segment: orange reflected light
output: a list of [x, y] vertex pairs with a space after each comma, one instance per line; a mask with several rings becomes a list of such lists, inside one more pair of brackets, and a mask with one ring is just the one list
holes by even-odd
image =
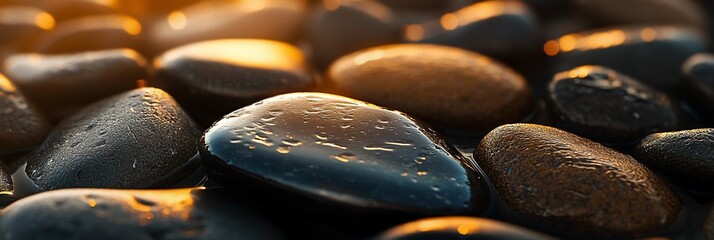
[[554, 56], [561, 52], [569, 52], [576, 49], [581, 50], [587, 50], [607, 48], [624, 44], [628, 38], [627, 34], [622, 30], [617, 29], [601, 32], [593, 33], [589, 35], [569, 34], [561, 37], [556, 41], [548, 41], [544, 46], [544, 51], [550, 56]]
[[649, 27], [641, 30], [640, 35], [641, 39], [646, 42], [650, 42], [656, 39], [657, 35], [657, 33], [653, 28], [649, 28]]
[[450, 13], [443, 15], [440, 19], [440, 23], [444, 30], [451, 30], [456, 29], [459, 25], [459, 20], [456, 15], [452, 13]]
[[592, 72], [593, 68], [590, 66], [582, 66], [569, 71], [568, 72], [568, 77], [573, 78], [585, 78]]
[[187, 18], [185, 14], [183, 12], [179, 11], [174, 11], [169, 14], [167, 19], [170, 27], [171, 28], [175, 30], [179, 30], [185, 28], [185, 27], [187, 23]]
[[543, 48], [545, 53], [549, 56], [554, 56], [558, 54], [560, 47], [557, 41], [551, 40], [546, 42]]
[[413, 25], [408, 25], [405, 30], [405, 35], [408, 41], [418, 41], [423, 39], [424, 35], [424, 29], [422, 26], [415, 24], [411, 24]]
[[43, 12], [38, 14], [35, 17], [35, 24], [42, 29], [47, 30], [52, 29], [55, 25], [55, 20], [50, 14]]
[[131, 35], [137, 35], [141, 33], [142, 29], [141, 25], [137, 20], [130, 18], [125, 18], [122, 22], [122, 26], [126, 32], [130, 34]]

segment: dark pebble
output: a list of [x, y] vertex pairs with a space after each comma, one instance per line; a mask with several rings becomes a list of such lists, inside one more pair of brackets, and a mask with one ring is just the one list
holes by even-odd
[[422, 219], [397, 226], [388, 230], [376, 238], [376, 240], [449, 240], [454, 239], [471, 240], [539, 240], [554, 239], [554, 238], [509, 224], [490, 219], [470, 217], [440, 217], [434, 218]]
[[687, 58], [696, 53], [706, 50], [706, 43], [703, 36], [699, 31], [687, 28], [668, 26], [664, 27], [650, 26], [623, 26], [565, 35], [556, 40], [548, 41], [544, 46], [545, 53], [556, 56], [555, 63], [557, 71], [563, 71], [584, 65], [599, 65], [608, 67], [633, 77], [646, 84], [664, 91], [670, 91], [675, 92], [681, 88], [681, 67]]
[[152, 88], [141, 88], [117, 95], [89, 106], [59, 124], [40, 147], [28, 156], [26, 174], [40, 189], [47, 190], [63, 188], [95, 187], [100, 188], [147, 188], [168, 187], [186, 177], [198, 167], [198, 162], [187, 161], [198, 151], [196, 146], [200, 133], [192, 121], [169, 95], [160, 89]]
[[596, 66], [584, 66], [556, 74], [548, 86], [547, 104], [558, 127], [598, 141], [617, 143], [632, 141], [652, 133], [663, 131], [676, 130], [687, 124], [689, 117], [680, 107], [679, 103], [666, 95], [635, 80], [625, 75], [604, 67]]
[[213, 190], [189, 189], [163, 190], [121, 190], [99, 189], [69, 189], [42, 193], [19, 200], [6, 208], [0, 220], [0, 237], [5, 240], [24, 239], [178, 239], [284, 239], [280, 231], [244, 204], [226, 198]]
[[648, 136], [640, 142], [635, 151], [635, 157], [648, 166], [680, 182], [686, 184], [684, 186], [710, 191], [714, 191], [714, 152], [714, 128], [705, 128], [672, 132], [656, 133]]
[[[630, 0], [626, 1], [614, 0], [580, 0], [576, 1], [572, 1], [574, 10], [602, 24], [608, 25], [619, 24], [654, 24], [677, 25], [689, 26], [699, 28], [703, 30], [707, 24], [707, 19], [705, 13], [700, 5], [696, 2], [692, 0], [663, 1], [657, 0]], [[641, 11], [637, 9], [646, 9], [646, 11]]]
[[537, 227], [564, 237], [591, 238], [628, 238], [646, 236], [661, 231], [671, 225], [679, 215], [682, 205], [677, 195], [657, 176], [631, 157], [570, 133], [555, 128], [532, 124], [510, 124], [496, 128], [485, 137], [474, 152], [475, 159], [491, 180], [504, 203], [503, 207], [513, 220]]
[[[450, 214], [464, 215], [479, 214], [487, 207], [489, 194], [475, 166], [426, 126], [400, 112], [389, 110], [349, 98], [321, 93], [293, 93], [273, 97], [238, 110], [224, 117], [203, 134], [200, 152], [211, 179], [228, 187], [236, 188], [247, 197], [273, 208], [277, 207], [291, 213], [318, 216], [332, 224], [339, 223], [337, 228], [348, 226], [347, 222], [361, 223], [361, 234], [367, 233], [369, 227], [386, 222], [388, 227], [407, 219], [400, 219], [396, 222], [391, 219]], [[363, 221], [370, 217], [375, 217], [368, 224]]]
[[13, 55], [4, 62], [4, 73], [22, 90], [25, 95], [42, 109], [52, 121], [57, 121], [94, 102], [113, 95], [133, 89], [137, 86], [137, 80], [146, 78], [146, 60], [134, 50], [126, 49], [107, 50], [58, 55], [28, 54]]
[[5, 169], [0, 167], [0, 204], [2, 204], [5, 197], [6, 198], [12, 195], [14, 190], [12, 178], [10, 173], [7, 173]]
[[229, 113], [239, 108], [269, 97], [284, 93], [309, 90], [316, 83], [308, 72], [307, 65], [301, 50], [289, 44], [268, 40], [244, 39], [223, 39], [190, 44], [168, 51], [160, 56], [154, 61], [156, 72], [155, 77], [158, 84], [165, 85], [167, 89], [187, 111], [202, 124], [207, 126]]
[[12, 153], [27, 150], [41, 143], [50, 130], [49, 124], [37, 107], [30, 103], [16, 87], [15, 85], [4, 76], [0, 74], [0, 155]]
[[529, 115], [532, 110], [531, 90], [522, 76], [498, 62], [480, 54], [452, 47], [426, 44], [398, 44], [376, 47], [356, 52], [340, 58], [330, 68], [327, 74], [328, 82], [336, 93], [405, 112], [424, 120], [437, 127], [450, 127], [474, 131], [487, 131], [501, 124], [517, 122]]
[[109, 15], [98, 15], [78, 18], [69, 20], [59, 23], [53, 31], [47, 32], [38, 37], [38, 41], [34, 45], [33, 50], [37, 52], [54, 54], [59, 53], [68, 53], [108, 49], [124, 48], [137, 49], [141, 48], [141, 40], [139, 35], [142, 31], [142, 25], [135, 19], [126, 15], [114, 14]]
[[709, 53], [701, 53], [692, 56], [683, 64], [683, 73], [685, 77], [685, 82], [687, 89], [689, 99], [692, 104], [701, 109], [701, 114], [714, 120], [714, 92], [714, 55]]
[[714, 239], [714, 204], [711, 209], [710, 208], [709, 213], [705, 221], [703, 228], [705, 236], [708, 239]]
[[35, 41], [37, 37], [52, 30], [55, 26], [55, 20], [52, 15], [40, 9], [27, 6], [17, 5], [8, 5], [6, 6], [0, 6], [0, 16], [4, 16], [0, 20], [0, 53], [0, 57], [4, 58], [4, 55], [8, 55], [12, 53], [28, 50], [32, 45], [28, 43]]

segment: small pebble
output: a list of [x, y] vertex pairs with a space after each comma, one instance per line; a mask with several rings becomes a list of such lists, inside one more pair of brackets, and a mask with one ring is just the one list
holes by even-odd
[[170, 50], [158, 57], [154, 62], [156, 73], [154, 77], [158, 84], [163, 84], [166, 88], [189, 113], [202, 124], [207, 126], [230, 112], [268, 97], [284, 93], [308, 90], [314, 86], [315, 82], [309, 73], [307, 64], [302, 52], [296, 47], [289, 44], [268, 40], [246, 39], [222, 39], [195, 43], [183, 46]]
[[0, 74], [0, 156], [17, 152], [25, 151], [41, 143], [50, 130], [49, 124], [38, 108], [28, 101], [12, 82], [4, 76]]
[[554, 239], [554, 238], [519, 227], [510, 224], [489, 219], [472, 217], [439, 217], [423, 219], [407, 223], [391, 228], [376, 238], [376, 240], [437, 240], [466, 239], [481, 240], [485, 239], [494, 240], [539, 240]]
[[327, 71], [327, 81], [336, 93], [405, 112], [415, 116], [437, 127], [449, 127], [474, 131], [487, 131], [501, 124], [517, 122], [527, 117], [532, 111], [531, 90], [522, 76], [498, 62], [480, 54], [452, 47], [424, 44], [399, 44], [376, 47], [356, 52], [340, 58]]
[[35, 52], [52, 54], [61, 53], [69, 53], [98, 50], [122, 48], [138, 49], [143, 46], [140, 43], [140, 35], [142, 31], [142, 25], [135, 19], [128, 16], [116, 14], [109, 15], [98, 15], [78, 18], [65, 21], [58, 24], [54, 30], [43, 34], [39, 37], [33, 48]]
[[187, 161], [197, 153], [197, 143], [200, 133], [192, 121], [169, 95], [160, 89], [152, 88], [141, 88], [117, 95], [91, 105], [60, 123], [50, 134], [44, 143], [28, 156], [26, 174], [41, 190], [88, 187], [99, 188], [155, 188], [168, 187], [185, 178], [198, 168], [199, 163]]
[[635, 156], [639, 161], [656, 170], [684, 184], [683, 186], [710, 191], [714, 191], [714, 148], [714, 128], [705, 128], [671, 132], [656, 133], [648, 136], [640, 142], [635, 151]]
[[594, 140], [615, 143], [632, 141], [652, 133], [663, 131], [676, 130], [684, 126], [688, 118], [685, 114], [684, 110], [680, 109], [677, 101], [673, 100], [663, 93], [647, 86], [627, 76], [610, 69], [598, 66], [584, 66], [556, 74], [547, 88], [548, 93], [547, 102], [557, 126], [565, 130], [570, 131]]
[[214, 190], [192, 189], [160, 190], [122, 190], [100, 189], [69, 189], [42, 193], [19, 200], [6, 208], [0, 220], [0, 238], [7, 240], [34, 239], [197, 239], [205, 240], [244, 239], [284, 239], [280, 231], [248, 206], [224, 196]]
[[682, 209], [682, 204], [676, 194], [657, 176], [631, 157], [586, 139], [555, 128], [532, 124], [508, 124], [496, 128], [485, 137], [474, 152], [474, 157], [490, 179], [503, 202], [505, 214], [513, 220], [534, 226], [566, 238], [629, 238], [646, 236], [662, 231], [673, 223]]

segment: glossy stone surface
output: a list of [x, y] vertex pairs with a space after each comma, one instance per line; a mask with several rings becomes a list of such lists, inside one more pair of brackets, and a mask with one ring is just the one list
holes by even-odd
[[691, 56], [683, 65], [682, 70], [685, 77], [685, 85], [691, 103], [701, 109], [701, 113], [711, 118], [714, 118], [714, 104], [710, 104], [714, 102], [714, 55], [707, 53], [701, 53]]
[[16, 85], [54, 121], [58, 121], [87, 105], [104, 98], [135, 88], [137, 80], [146, 78], [146, 60], [134, 50], [126, 49], [106, 50], [58, 55], [28, 54], [13, 55], [5, 61], [3, 70]]
[[336, 61], [327, 72], [328, 82], [335, 92], [345, 96], [362, 100], [408, 113], [438, 127], [444, 126], [476, 131], [487, 131], [501, 124], [520, 121], [530, 113], [532, 108], [531, 92], [523, 77], [507, 67], [483, 55], [452, 47], [423, 44], [399, 44], [376, 47], [356, 52], [343, 57]]
[[635, 156], [639, 161], [656, 170], [684, 184], [685, 187], [697, 188], [710, 191], [714, 191], [714, 186], [710, 183], [714, 182], [714, 128], [704, 128], [672, 132], [656, 133], [648, 136], [641, 141], [637, 147], [635, 152]]
[[12, 177], [11, 179], [11, 174], [7, 173], [5, 169], [1, 168], [0, 169], [0, 202], [4, 196], [11, 195], [14, 189], [13, 184]]
[[37, 108], [25, 98], [15, 85], [4, 76], [0, 74], [0, 155], [26, 150], [40, 144], [44, 139], [50, 129], [48, 122]]
[[400, 27], [397, 23], [397, 18], [390, 9], [376, 1], [371, 0], [343, 1], [326, 0], [321, 4], [317, 4], [307, 23], [306, 29], [307, 36], [313, 50], [312, 60], [319, 68], [325, 68], [336, 59], [351, 52], [370, 47], [387, 44], [400, 42]]
[[26, 50], [30, 47], [28, 43], [34, 41], [37, 36], [51, 30], [55, 27], [55, 19], [48, 13], [40, 9], [27, 6], [15, 5], [10, 5], [6, 6], [0, 6], [0, 31], [0, 56], [8, 54], [9, 52]]
[[93, 187], [98, 188], [147, 188], [168, 187], [186, 177], [198, 167], [197, 163], [187, 161], [197, 152], [196, 146], [200, 133], [192, 121], [169, 95], [163, 91], [155, 88], [142, 88], [120, 94], [91, 105], [60, 123], [41, 146], [28, 156], [26, 174], [40, 189], [47, 190], [65, 188]]
[[526, 4], [519, 1], [484, 1], [467, 6], [455, 12], [444, 14], [438, 19], [423, 24], [407, 26], [405, 33], [405, 39], [414, 42], [438, 44], [458, 47], [501, 59], [511, 59], [533, 54], [538, 52], [541, 40], [538, 31], [537, 20]]
[[630, 238], [657, 233], [672, 224], [678, 216], [683, 206], [679, 199], [662, 180], [643, 165], [631, 157], [570, 133], [555, 128], [532, 124], [508, 124], [496, 128], [485, 137], [474, 152], [475, 159], [492, 182], [503, 202], [504, 208], [517, 221], [538, 226], [561, 236], [583, 238]]
[[599, 65], [611, 68], [625, 74], [633, 77], [646, 84], [664, 91], [675, 91], [682, 86], [681, 75], [681, 66], [687, 58], [696, 53], [706, 51], [706, 45], [703, 35], [697, 30], [681, 27], [668, 26], [664, 27], [650, 26], [624, 26], [622, 27], [602, 29], [565, 35], [556, 40], [548, 41], [544, 47], [547, 54], [556, 56], [556, 71], [563, 71], [584, 65]]
[[289, 42], [298, 39], [307, 6], [304, 0], [253, 0], [251, 1], [204, 1], [172, 12], [152, 25], [149, 29], [151, 48], [149, 52], [153, 54], [159, 54], [166, 50], [189, 43], [215, 39], [232, 38], [243, 38], [268, 39]]
[[302, 53], [297, 47], [284, 43], [267, 40], [243, 39], [225, 39], [194, 43], [170, 50], [158, 57], [154, 62], [156, 73], [155, 77], [157, 82], [166, 86], [167, 91], [171, 93], [188, 112], [204, 125], [209, 125], [223, 116], [239, 108], [269, 97], [283, 93], [309, 90], [315, 83], [307, 69], [307, 64]]
[[417, 240], [421, 239], [426, 240], [468, 239], [479, 240], [483, 239], [496, 240], [537, 240], [554, 239], [554, 238], [509, 224], [489, 219], [470, 217], [440, 217], [423, 219], [403, 224], [390, 229], [385, 232], [375, 239], [380, 240]]
[[97, 50], [123, 48], [137, 49], [141, 46], [139, 35], [142, 31], [142, 25], [135, 19], [128, 16], [116, 14], [109, 15], [100, 15], [77, 18], [59, 23], [53, 31], [42, 34], [38, 39], [33, 48], [34, 51], [42, 53], [68, 53]]
[[0, 237], [7, 240], [20, 239], [237, 239], [283, 239], [281, 232], [247, 206], [223, 196], [214, 190], [190, 189], [162, 190], [120, 190], [98, 189], [71, 189], [42, 193], [17, 201], [3, 211], [3, 216], [0, 220]]
[[[611, 0], [579, 0], [577, 1], [572, 1], [575, 8], [581, 13], [593, 19], [605, 24], [633, 24], [637, 23], [646, 24], [681, 25], [696, 27], [703, 29], [706, 25], [706, 16], [700, 5], [692, 0], [665, 1], [653, 0], [631, 0], [627, 1]], [[648, 9], [645, 11], [640, 11], [636, 9]]]
[[548, 86], [548, 93], [547, 100], [548, 106], [558, 127], [598, 141], [619, 142], [625, 142], [634, 140], [655, 132], [675, 130], [685, 125], [687, 118], [683, 110], [679, 108], [679, 103], [671, 99], [665, 94], [647, 86], [625, 75], [604, 67], [594, 66], [584, 66], [556, 74]]
[[487, 206], [489, 193], [474, 165], [424, 125], [404, 114], [345, 97], [320, 93], [293, 93], [276, 96], [235, 111], [217, 122], [203, 134], [200, 152], [211, 179], [240, 192], [262, 204], [306, 215], [327, 217], [331, 223], [340, 219], [362, 222], [365, 216], [381, 216], [363, 227], [398, 216], [416, 216], [454, 214], [478, 214]]

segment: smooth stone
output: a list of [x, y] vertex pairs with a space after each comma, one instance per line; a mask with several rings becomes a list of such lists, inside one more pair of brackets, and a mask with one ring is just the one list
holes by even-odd
[[637, 160], [683, 184], [688, 187], [710, 191], [714, 191], [714, 186], [710, 183], [714, 183], [714, 128], [704, 128], [672, 132], [667, 132], [651, 134], [642, 140], [636, 148], [635, 153]]
[[475, 131], [487, 131], [502, 124], [520, 121], [532, 111], [531, 91], [523, 77], [509, 68], [483, 55], [452, 47], [424, 44], [398, 44], [376, 47], [356, 52], [343, 57], [336, 61], [329, 69], [326, 77], [329, 85], [336, 93], [408, 113], [438, 127], [450, 127]]
[[[95, 15], [112, 14], [118, 14], [123, 12], [119, 8], [121, 3], [118, 1], [96, 0], [64, 0], [60, 1], [50, 0], [35, 0], [35, 5], [47, 11], [59, 22], [65, 21], [70, 19]], [[135, 2], [139, 1], [133, 0]]]
[[157, 55], [169, 49], [190, 43], [215, 39], [234, 38], [243, 38], [266, 39], [288, 42], [296, 40], [301, 32], [304, 18], [306, 14], [307, 6], [304, 0], [253, 0], [251, 1], [205, 1], [174, 11], [152, 25], [149, 30], [151, 48], [148, 52]]
[[306, 91], [313, 87], [316, 83], [308, 71], [308, 66], [301, 50], [292, 45], [270, 40], [242, 39], [222, 39], [195, 43], [183, 46], [170, 50], [158, 57], [154, 62], [156, 73], [154, 77], [157, 83], [163, 85], [192, 116], [204, 125], [209, 125], [223, 116], [237, 109], [266, 98], [284, 93], [300, 91]]
[[312, 48], [312, 61], [320, 68], [325, 68], [336, 59], [351, 52], [370, 47], [401, 42], [400, 27], [397, 23], [397, 16], [387, 7], [377, 1], [367, 0], [354, 0], [344, 1], [326, 0], [321, 4], [316, 4], [307, 22], [306, 30], [307, 38]]
[[700, 108], [700, 112], [701, 114], [714, 119], [714, 103], [714, 90], [714, 54], [706, 53], [700, 53], [692, 56], [684, 63], [682, 69], [685, 79], [685, 84], [687, 92], [687, 96], [692, 104]]
[[581, 137], [555, 128], [532, 124], [508, 124], [496, 128], [485, 137], [474, 152], [474, 157], [491, 181], [502, 200], [503, 206], [515, 221], [534, 226], [562, 237], [577, 238], [628, 238], [648, 236], [671, 226], [678, 216], [682, 207], [681, 201], [663, 181], [643, 165], [631, 157]]
[[407, 223], [391, 228], [374, 239], [379, 240], [434, 240], [461, 239], [466, 240], [470, 239], [477, 240], [485, 239], [494, 240], [537, 240], [556, 239], [527, 229], [502, 222], [485, 218], [467, 217], [440, 217], [423, 219]]
[[548, 86], [547, 102], [556, 126], [563, 129], [594, 140], [615, 143], [621, 143], [635, 140], [656, 132], [675, 130], [686, 126], [688, 118], [675, 100], [671, 99], [665, 94], [645, 85], [630, 77], [607, 68], [598, 66], [584, 66], [556, 74]]
[[47, 190], [66, 188], [155, 188], [166, 187], [183, 179], [198, 168], [199, 164], [187, 161], [196, 153], [200, 131], [169, 94], [157, 88], [142, 88], [116, 95], [91, 105], [57, 125], [42, 145], [28, 156], [26, 174], [40, 189]]
[[133, 89], [137, 86], [137, 80], [146, 78], [146, 60], [134, 50], [126, 49], [105, 50], [59, 55], [27, 54], [13, 55], [4, 62], [4, 72], [25, 94], [29, 99], [38, 104], [53, 122], [57, 122], [85, 106], [107, 97]]
[[[340, 222], [335, 228], [342, 228], [353, 223], [360, 223], [360, 234], [369, 233], [372, 226], [386, 227], [417, 217], [437, 215], [470, 215], [482, 213], [488, 205], [489, 192], [475, 166], [426, 126], [403, 113], [386, 109], [360, 101], [340, 96], [321, 93], [291, 93], [270, 98], [233, 112], [217, 122], [205, 132], [200, 145], [200, 150], [209, 178], [227, 187], [233, 188], [258, 203], [302, 216], [316, 216], [316, 221]], [[372, 219], [366, 224], [363, 219]]]
[[28, 101], [12, 82], [4, 76], [0, 74], [0, 156], [17, 152], [25, 151], [41, 143], [50, 130], [49, 124], [37, 107]]
[[[443, 7], [449, 2], [445, 0], [378, 0], [388, 6], [394, 8], [411, 9], [418, 8], [427, 9], [431, 9]], [[329, 1], [340, 1], [338, 0], [326, 0]]]
[[163, 190], [122, 190], [100, 189], [69, 189], [42, 193], [19, 200], [6, 208], [0, 221], [0, 237], [7, 240], [24, 239], [180, 239], [284, 239], [280, 231], [264, 218], [246, 205], [226, 197], [215, 190], [189, 189]]
[[98, 50], [123, 48], [138, 49], [142, 47], [141, 42], [140, 35], [142, 31], [142, 25], [135, 19], [126, 15], [114, 14], [109, 15], [98, 15], [78, 18], [60, 22], [53, 31], [42, 34], [34, 45], [33, 50], [40, 53], [48, 53], [52, 54], [63, 53], [69, 53]]
[[[606, 25], [623, 24], [650, 24], [679, 25], [695, 27], [704, 30], [707, 20], [706, 15], [701, 6], [694, 1], [690, 0], [665, 1], [657, 0], [630, 0], [626, 1], [614, 0], [578, 0], [572, 2], [573, 6], [578, 12], [602, 23]], [[641, 11], [637, 9], [646, 9], [646, 11]]]
[[653, 26], [623, 26], [565, 35], [555, 40], [547, 41], [544, 47], [547, 54], [554, 57], [555, 71], [563, 71], [584, 65], [599, 65], [608, 67], [633, 77], [646, 84], [664, 91], [678, 91], [682, 84], [681, 75], [681, 67], [687, 58], [696, 53], [706, 51], [706, 43], [702, 34], [694, 29], [668, 26], [661, 27]]
[[462, 48], [500, 59], [509, 59], [522, 58], [526, 55], [533, 55], [539, 53], [541, 40], [536, 18], [525, 3], [518, 1], [485, 1], [470, 5], [454, 12], [444, 14], [438, 19], [417, 25], [410, 25], [405, 30], [405, 37], [407, 41], [414, 42], [447, 45]]
[[40, 9], [27, 6], [15, 5], [7, 5], [5, 6], [0, 6], [0, 32], [0, 56], [9, 54], [14, 51], [23, 51], [30, 48], [29, 42], [35, 41], [37, 37], [44, 33], [52, 30], [55, 26], [55, 20], [52, 15]]

